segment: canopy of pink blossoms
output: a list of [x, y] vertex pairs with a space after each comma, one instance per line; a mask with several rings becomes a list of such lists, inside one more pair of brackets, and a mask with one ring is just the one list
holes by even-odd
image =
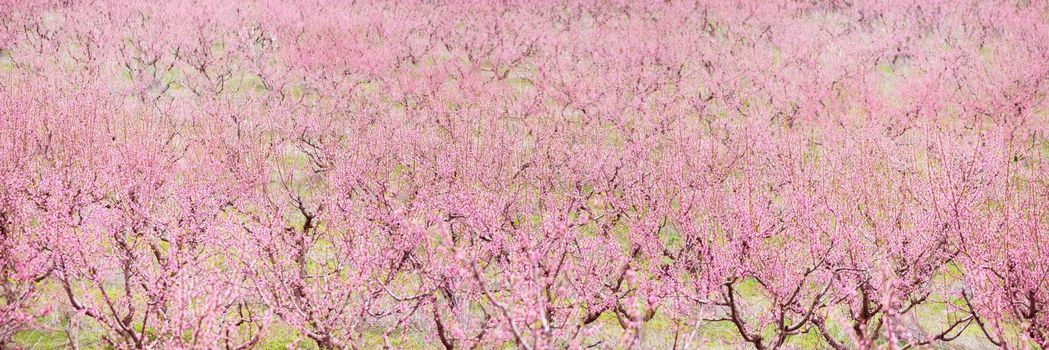
[[846, 349], [956, 347], [1049, 348], [1049, 3], [1045, 0], [555, 1], [0, 0], [0, 348], [44, 347], [139, 349], [319, 348], [324, 349], [692, 349], [713, 347]]

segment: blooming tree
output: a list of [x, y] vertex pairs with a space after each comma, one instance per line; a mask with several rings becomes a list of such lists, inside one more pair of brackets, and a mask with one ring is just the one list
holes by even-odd
[[1049, 205], [1049, 113], [1049, 4], [1045, 1], [689, 1], [462, 2], [458, 3], [307, 1], [0, 1], [0, 348], [19, 347], [37, 330], [61, 333], [68, 347], [155, 348], [255, 348], [274, 343], [285, 347], [354, 348], [699, 348], [717, 343], [757, 348], [911, 348], [965, 342], [1004, 348], [1049, 347]]

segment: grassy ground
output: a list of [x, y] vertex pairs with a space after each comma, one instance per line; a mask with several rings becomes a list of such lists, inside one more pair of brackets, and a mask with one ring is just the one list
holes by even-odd
[[[98, 325], [85, 318], [75, 327], [70, 326], [68, 315], [53, 313], [38, 320], [45, 328], [26, 330], [16, 334], [13, 340], [15, 348], [34, 349], [58, 349], [71, 348], [68, 330], [75, 330], [78, 346], [83, 349], [94, 349], [105, 348], [101, 338], [102, 334]], [[752, 348], [739, 338], [733, 325], [727, 322], [702, 322], [695, 329], [692, 344], [693, 349], [723, 349]], [[257, 349], [317, 349], [316, 345], [309, 339], [301, 336], [294, 330], [284, 325], [274, 324], [267, 331], [267, 336], [257, 345]], [[646, 324], [643, 333], [643, 349], [669, 349], [673, 347], [676, 325], [665, 314], [658, 314]], [[913, 330], [923, 329], [927, 333], [940, 332], [948, 315], [945, 305], [941, 303], [927, 303], [917, 308], [912, 317], [905, 321], [904, 327]], [[975, 326], [967, 329], [962, 336], [948, 344], [937, 344], [928, 348], [961, 349], [993, 349], [993, 345], [986, 341]], [[828, 348], [815, 331], [791, 337], [787, 345], [790, 349], [823, 349]], [[602, 316], [598, 321], [603, 331], [596, 336], [607, 340], [606, 344], [613, 343], [622, 332], [614, 316], [609, 313]], [[409, 334], [407, 343], [397, 345], [405, 349], [438, 349], [440, 344], [427, 344], [422, 334], [414, 336]], [[760, 303], [754, 292], [745, 290], [740, 293], [749, 298], [748, 303]], [[375, 346], [381, 347], [381, 336], [377, 333], [366, 335]], [[680, 334], [679, 342], [683, 342], [693, 330], [689, 329]], [[831, 332], [843, 335], [841, 326], [835, 326]], [[57, 303], [62, 303], [61, 295], [52, 295]], [[51, 305], [51, 309], [63, 309], [63, 305]]]

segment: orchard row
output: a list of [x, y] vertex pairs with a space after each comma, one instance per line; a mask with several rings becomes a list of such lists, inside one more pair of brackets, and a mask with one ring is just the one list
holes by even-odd
[[288, 347], [353, 348], [695, 348], [723, 344], [767, 349], [809, 347], [843, 349], [927, 347], [955, 342], [1015, 349], [1049, 347], [1049, 6], [1046, 1], [571, 1], [567, 2], [411, 1], [40, 1], [0, 0], [0, 348], [24, 346], [27, 334], [56, 333], [75, 346], [128, 349], [257, 348], [287, 337]]

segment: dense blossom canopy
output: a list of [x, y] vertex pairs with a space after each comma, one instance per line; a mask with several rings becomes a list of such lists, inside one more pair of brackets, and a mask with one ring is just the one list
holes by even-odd
[[900, 348], [963, 344], [976, 347], [1049, 348], [1049, 3], [1045, 0], [544, 1], [0, 0], [0, 348], [33, 346], [46, 337], [59, 346], [129, 349], [352, 348], [528, 349], [641, 348], [692, 349], [720, 345], [756, 348]]

